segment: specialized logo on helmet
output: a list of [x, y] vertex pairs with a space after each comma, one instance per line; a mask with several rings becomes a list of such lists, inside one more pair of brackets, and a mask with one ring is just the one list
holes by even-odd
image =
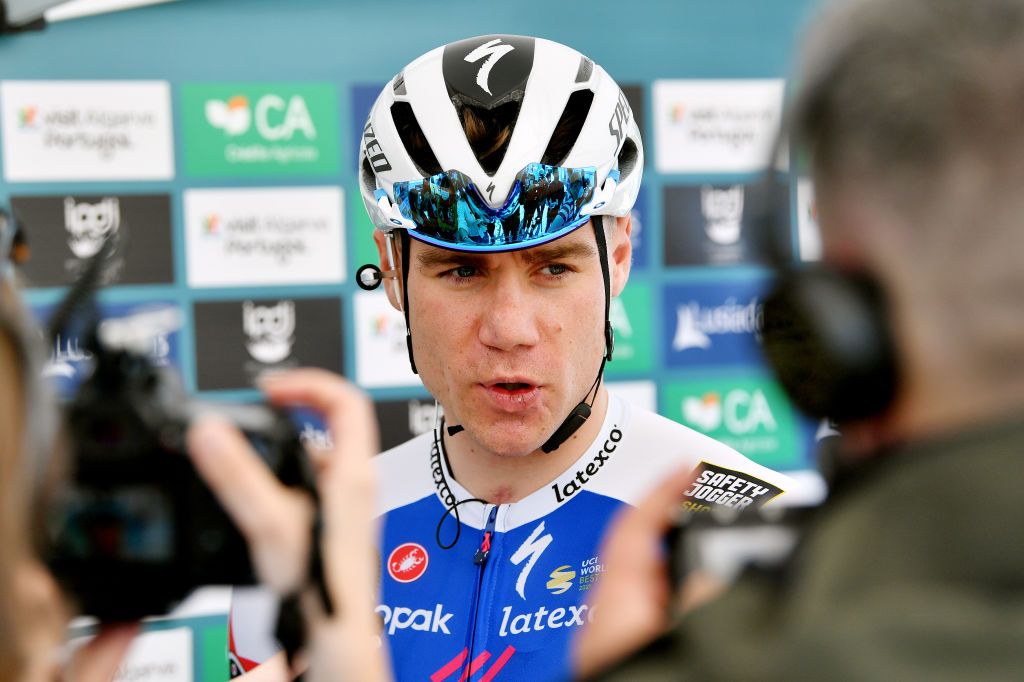
[[426, 570], [430, 559], [425, 549], [420, 544], [408, 542], [401, 545], [394, 549], [389, 556], [387, 564], [389, 575], [395, 580], [402, 583], [412, 582], [420, 578]]
[[493, 95], [488, 84], [488, 79], [492, 69], [502, 57], [515, 49], [512, 45], [501, 44], [501, 38], [496, 38], [476, 48], [463, 58], [465, 62], [474, 63], [484, 59], [476, 76], [476, 83], [489, 95]]
[[511, 101], [521, 100], [534, 63], [535, 39], [521, 36], [489, 35], [464, 40], [445, 46], [442, 61], [443, 76], [451, 98], [459, 103], [489, 108]]
[[375, 172], [382, 172], [391, 170], [392, 166], [386, 156], [376, 137], [370, 121], [367, 121], [363, 134], [363, 140], [366, 156]]
[[620, 149], [625, 139], [627, 126], [632, 117], [632, 112], [625, 94], [620, 89], [618, 100], [615, 108], [609, 121], [608, 128], [610, 134], [616, 138], [616, 150]]

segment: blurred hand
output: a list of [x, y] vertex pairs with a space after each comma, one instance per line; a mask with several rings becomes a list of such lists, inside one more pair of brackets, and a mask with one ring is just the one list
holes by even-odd
[[39, 563], [30, 559], [17, 565], [14, 572], [15, 587], [20, 610], [17, 635], [25, 647], [25, 666], [18, 679], [22, 682], [48, 682], [58, 679], [74, 682], [110, 682], [114, 677], [138, 629], [136, 624], [106, 626], [86, 643], [72, 650], [62, 671], [58, 670], [61, 656], [54, 652], [69, 651], [65, 638], [69, 615], [52, 575]]
[[[104, 626], [97, 635], [74, 653], [62, 679], [68, 682], [109, 682], [113, 680], [139, 628], [138, 624], [122, 625]], [[54, 679], [50, 677], [41, 679]]]
[[[274, 374], [260, 384], [272, 403], [309, 406], [323, 414], [333, 438], [333, 449], [317, 453], [316, 467], [323, 525], [322, 550], [327, 588], [335, 608], [334, 616], [325, 616], [316, 597], [303, 600], [310, 628], [307, 654], [310, 665], [309, 680], [386, 680], [387, 668], [379, 637], [379, 622], [375, 615], [377, 574], [374, 508], [376, 489], [371, 457], [378, 451], [375, 419], [370, 401], [350, 383], [328, 372], [312, 368]], [[221, 420], [210, 418], [198, 421], [189, 431], [189, 449], [196, 467], [247, 540], [257, 573], [261, 580], [284, 595], [301, 586], [307, 573], [313, 507], [307, 496], [280, 484], [238, 430]]]
[[692, 467], [676, 473], [664, 481], [635, 508], [627, 508], [620, 512], [611, 526], [600, 554], [605, 570], [597, 584], [591, 601], [594, 617], [579, 633], [573, 647], [573, 664], [576, 677], [588, 677], [618, 661], [661, 634], [668, 626], [672, 593], [663, 546], [663, 538], [683, 497], [693, 479]]

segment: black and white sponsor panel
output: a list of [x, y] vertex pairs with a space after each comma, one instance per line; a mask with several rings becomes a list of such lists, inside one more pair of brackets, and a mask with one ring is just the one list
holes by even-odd
[[775, 180], [768, 188], [769, 197], [754, 196], [763, 188], [748, 184], [707, 184], [695, 186], [668, 186], [663, 188], [664, 224], [664, 252], [666, 265], [738, 265], [763, 261], [763, 249], [756, 241], [758, 228], [755, 221], [761, 202], [766, 200], [781, 208], [778, 218], [788, 224], [790, 220], [788, 195], [789, 185]]
[[32, 255], [21, 269], [29, 286], [45, 287], [69, 285], [80, 275], [86, 262], [98, 252], [105, 239], [113, 236], [117, 241], [104, 266], [101, 284], [161, 284], [173, 282], [173, 267], [170, 198], [168, 194], [100, 194], [92, 195], [11, 196], [11, 208], [25, 233]]
[[193, 306], [197, 381], [198, 390], [251, 389], [256, 378], [264, 372], [301, 367], [319, 367], [343, 374], [342, 301], [336, 297], [315, 298], [245, 299], [229, 301], [196, 302]]
[[419, 398], [409, 398], [411, 399], [379, 401], [375, 403], [376, 414], [380, 429], [380, 446], [382, 451], [386, 451], [434, 428], [436, 413], [438, 420], [443, 414], [440, 407], [435, 411], [435, 403], [433, 399]]

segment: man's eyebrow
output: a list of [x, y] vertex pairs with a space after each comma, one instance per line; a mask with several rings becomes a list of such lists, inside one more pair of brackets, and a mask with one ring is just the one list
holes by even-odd
[[450, 250], [437, 248], [430, 248], [424, 250], [417, 255], [416, 259], [420, 267], [426, 269], [430, 269], [441, 266], [455, 266], [475, 263], [484, 259], [482, 255], [464, 252], [458, 252]]
[[[573, 259], [585, 259], [595, 257], [597, 252], [594, 246], [586, 242], [575, 242], [568, 244], [553, 243], [525, 249], [515, 252], [518, 258], [527, 265], [544, 262]], [[489, 254], [461, 252], [438, 248], [430, 248], [419, 253], [415, 259], [422, 269], [431, 269], [439, 267], [453, 267], [463, 265], [484, 264]]]
[[577, 241], [569, 244], [562, 244], [554, 243], [531, 248], [519, 252], [519, 257], [527, 264], [573, 259], [586, 259], [596, 256], [596, 249], [594, 245], [583, 241]]

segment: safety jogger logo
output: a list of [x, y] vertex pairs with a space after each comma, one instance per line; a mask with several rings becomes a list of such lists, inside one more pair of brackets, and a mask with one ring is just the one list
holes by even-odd
[[783, 492], [780, 488], [748, 474], [707, 463], [702, 461], [695, 470], [695, 479], [685, 494], [684, 507], [695, 512], [709, 511], [713, 507], [721, 507], [738, 510], [755, 509], [760, 507]]

